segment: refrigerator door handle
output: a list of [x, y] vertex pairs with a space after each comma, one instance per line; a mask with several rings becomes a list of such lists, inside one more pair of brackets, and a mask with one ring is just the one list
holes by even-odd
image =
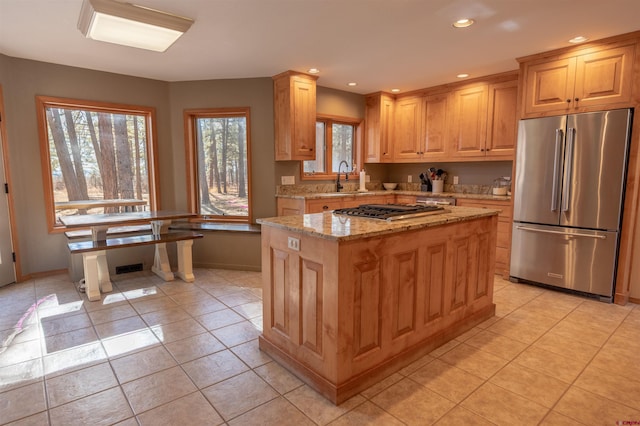
[[565, 170], [563, 184], [562, 207], [562, 211], [565, 212], [569, 210], [569, 199], [571, 195], [572, 166], [573, 160], [574, 143], [575, 135], [575, 128], [567, 128], [567, 151], [565, 163]]
[[557, 197], [559, 181], [558, 177], [560, 166], [560, 160], [561, 162], [560, 153], [561, 145], [563, 137], [563, 133], [562, 129], [556, 129], [555, 150], [554, 158], [553, 175], [553, 179], [551, 199], [551, 211], [556, 211], [558, 208], [557, 201], [558, 197]]
[[533, 228], [522, 226], [516, 226], [516, 229], [519, 230], [535, 232], [552, 234], [556, 234], [570, 236], [581, 237], [585, 237], [605, 240], [607, 235], [598, 235], [579, 233], [568, 233], [560, 231]]

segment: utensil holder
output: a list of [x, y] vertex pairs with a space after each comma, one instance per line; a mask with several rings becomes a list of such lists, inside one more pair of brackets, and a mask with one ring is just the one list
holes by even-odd
[[442, 180], [433, 180], [432, 183], [432, 193], [442, 193], [443, 191], [444, 185], [444, 181]]

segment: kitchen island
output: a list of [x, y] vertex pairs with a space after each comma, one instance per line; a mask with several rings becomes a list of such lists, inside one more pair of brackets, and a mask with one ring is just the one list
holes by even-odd
[[448, 206], [447, 213], [391, 222], [337, 215], [330, 212], [260, 219], [262, 226], [263, 332], [259, 339], [260, 348], [334, 403], [338, 404], [494, 315], [493, 282], [498, 210]]

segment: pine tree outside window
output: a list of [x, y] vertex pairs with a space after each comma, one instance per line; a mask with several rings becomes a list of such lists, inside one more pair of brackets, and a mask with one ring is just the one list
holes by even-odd
[[47, 217], [50, 231], [63, 226], [58, 218], [67, 215], [123, 212], [128, 211], [156, 210], [157, 186], [155, 171], [155, 143], [153, 125], [155, 109], [147, 107], [38, 96], [36, 100], [38, 108], [38, 115]]
[[216, 108], [216, 109], [185, 110], [185, 126], [187, 130], [187, 165], [189, 205], [192, 211], [198, 214], [202, 220], [211, 221], [250, 223], [251, 219], [250, 176], [250, 108]]

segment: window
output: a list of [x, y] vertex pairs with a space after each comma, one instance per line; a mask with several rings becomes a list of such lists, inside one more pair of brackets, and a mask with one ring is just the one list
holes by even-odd
[[355, 170], [358, 160], [360, 129], [360, 120], [340, 117], [318, 116], [316, 123], [316, 160], [303, 162], [303, 179], [332, 179], [337, 174], [341, 162], [345, 161], [348, 165], [346, 169], [343, 164], [341, 172]]
[[250, 156], [250, 109], [246, 108], [189, 110], [185, 111], [185, 127], [187, 131], [186, 148], [187, 152], [188, 202], [192, 211], [200, 215], [203, 220], [220, 221], [251, 222], [250, 185], [250, 165], [248, 160]]
[[63, 227], [58, 218], [64, 215], [102, 213], [156, 209], [155, 141], [153, 122], [155, 118], [154, 108], [38, 96], [37, 101], [43, 175], [49, 230]]

